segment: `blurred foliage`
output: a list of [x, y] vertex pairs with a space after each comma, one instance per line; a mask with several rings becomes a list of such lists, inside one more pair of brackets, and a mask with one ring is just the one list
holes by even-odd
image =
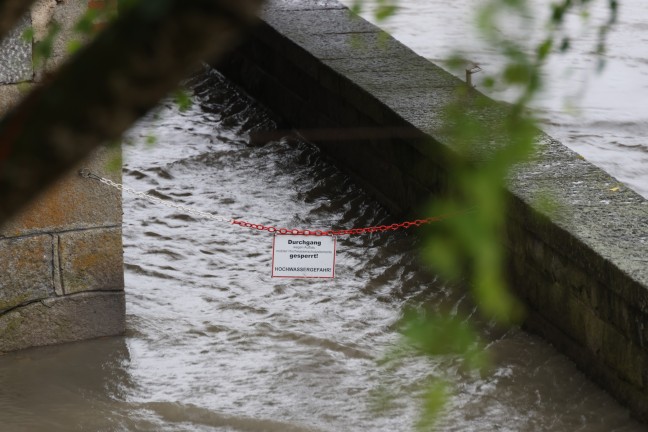
[[174, 92], [173, 98], [178, 108], [181, 112], [185, 112], [191, 107], [192, 103], [192, 95], [190, 91], [185, 88], [181, 86]]
[[[48, 26], [46, 35], [41, 40], [34, 43], [33, 46], [33, 52], [32, 59], [34, 68], [39, 68], [51, 57], [56, 36], [60, 33], [62, 27], [57, 21], [52, 21]], [[23, 39], [30, 42], [34, 39], [35, 33], [33, 28], [29, 27], [22, 34]]]
[[[482, 82], [486, 89], [514, 88], [517, 98], [507, 107], [495, 103], [466, 86], [457, 89], [455, 100], [445, 108], [445, 119], [442, 133], [455, 153], [446, 159], [449, 193], [431, 204], [429, 211], [431, 215], [453, 215], [441, 224], [432, 224], [423, 254], [431, 267], [449, 281], [468, 281], [480, 315], [502, 326], [520, 322], [524, 311], [506, 285], [505, 265], [507, 257], [504, 247], [506, 205], [505, 179], [512, 167], [532, 157], [537, 125], [528, 105], [543, 88], [543, 66], [551, 55], [569, 51], [573, 38], [564, 24], [567, 15], [577, 13], [585, 20], [590, 18], [589, 8], [596, 0], [561, 0], [551, 3], [543, 37], [538, 42], [504, 31], [502, 21], [516, 21], [520, 28], [528, 27], [534, 18], [531, 8], [531, 0], [485, 0], [477, 6], [475, 20], [480, 36], [503, 58], [501, 69], [488, 72]], [[429, 313], [424, 308], [405, 311], [401, 328], [402, 338], [408, 349], [399, 348], [393, 352], [400, 356], [409, 355], [412, 351], [429, 356], [456, 356], [468, 369], [485, 370], [488, 362], [484, 347], [470, 321], [456, 314]], [[68, 52], [74, 52], [117, 16], [118, 11], [125, 11], [141, 0], [119, 0], [106, 3], [115, 6], [88, 10], [77, 22], [73, 29], [76, 37], [67, 42]], [[422, 394], [422, 413], [417, 424], [419, 430], [433, 430], [451, 391], [451, 378], [435, 378], [428, 384]], [[34, 62], [39, 67], [52, 56], [55, 40], [62, 30], [60, 23], [52, 21], [45, 36], [34, 44]], [[599, 67], [603, 67], [606, 37], [616, 20], [619, 6], [617, 0], [598, 0], [607, 2], [609, 13], [608, 19], [597, 27], [598, 38], [593, 52], [599, 58]], [[376, 20], [383, 21], [398, 13], [398, 0], [354, 0], [351, 9], [358, 14], [370, 2]], [[187, 110], [191, 104], [190, 94], [181, 88], [172, 95], [180, 110]], [[463, 55], [451, 55], [445, 64], [456, 70], [473, 66]], [[378, 391], [377, 408], [387, 410], [390, 404], [387, 391]], [[167, 0], [147, 1], [152, 17]], [[34, 29], [27, 29], [22, 36], [27, 40], [34, 40]], [[153, 146], [157, 139], [151, 134], [145, 141]], [[117, 169], [122, 161], [117, 157], [110, 163]], [[547, 208], [552, 206], [551, 198], [543, 197]], [[384, 364], [395, 364], [390, 357]]]
[[[507, 207], [505, 180], [512, 167], [532, 157], [538, 128], [529, 106], [543, 88], [543, 68], [549, 56], [570, 50], [572, 37], [565, 25], [566, 15], [576, 13], [586, 20], [590, 18], [589, 7], [596, 0], [562, 0], [549, 4], [548, 18], [539, 41], [524, 36], [524, 31], [531, 27], [536, 16], [533, 12], [531, 0], [485, 0], [476, 8], [475, 21], [480, 37], [491, 46], [502, 61], [500, 70], [488, 71], [482, 82], [485, 89], [513, 89], [516, 96], [511, 105], [497, 104], [465, 85], [456, 91], [456, 98], [446, 106], [442, 135], [454, 152], [445, 161], [448, 177], [448, 194], [435, 200], [428, 211], [432, 215], [453, 215], [443, 223], [433, 225], [426, 240], [424, 256], [431, 267], [451, 283], [464, 280], [470, 287], [479, 315], [497, 325], [510, 325], [520, 322], [523, 317], [523, 309], [508, 288], [506, 282], [505, 230]], [[404, 342], [419, 353], [431, 356], [459, 355], [467, 367], [483, 369], [487, 359], [478, 335], [469, 322], [456, 314], [432, 314], [421, 309], [417, 312], [406, 312], [402, 332]], [[422, 414], [417, 425], [419, 430], [432, 430], [448, 397], [450, 379], [439, 378], [432, 380], [422, 399]], [[386, 19], [398, 12], [398, 3], [392, 0], [355, 0], [351, 8], [356, 13], [369, 5], [377, 21]], [[598, 39], [593, 50], [602, 68], [606, 37], [616, 20], [618, 9], [617, 0], [606, 0], [610, 16], [597, 27]], [[460, 72], [475, 66], [463, 56], [454, 53], [447, 61], [447, 66]], [[550, 197], [542, 196], [545, 208], [553, 208]]]
[[[72, 29], [73, 35], [69, 39], [65, 41], [68, 53], [72, 54], [78, 50], [89, 40], [98, 33], [109, 23], [117, 17], [117, 4], [115, 1], [107, 0], [104, 8], [88, 8], [84, 14], [77, 19]], [[32, 58], [33, 64], [36, 69], [43, 67], [46, 62], [51, 58], [54, 53], [54, 46], [57, 39], [63, 30], [63, 26], [57, 20], [53, 19], [47, 24], [46, 33], [40, 40], [35, 40], [36, 33], [33, 27], [27, 28], [22, 35], [23, 39], [29, 42], [33, 42], [33, 54]]]
[[442, 412], [446, 400], [448, 396], [448, 386], [443, 380], [435, 380], [427, 386], [427, 388], [423, 395], [422, 401], [423, 405], [421, 414], [416, 424], [417, 429], [422, 430], [430, 430], [434, 428], [436, 423]]
[[449, 314], [428, 313], [420, 310], [410, 310], [405, 313], [401, 330], [405, 342], [419, 352], [423, 354], [432, 356], [443, 355], [455, 355], [461, 357], [464, 363], [472, 369], [481, 369], [487, 366], [487, 358], [477, 334], [468, 321]]

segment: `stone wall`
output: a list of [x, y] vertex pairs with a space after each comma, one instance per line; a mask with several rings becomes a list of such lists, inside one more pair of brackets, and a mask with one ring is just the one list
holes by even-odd
[[[52, 186], [19, 215], [0, 228], [0, 353], [23, 348], [123, 333], [125, 312], [121, 228], [122, 218], [121, 195], [80, 177], [75, 170]], [[21, 97], [45, 75], [54, 71], [67, 56], [67, 44], [73, 38], [81, 38], [72, 31], [73, 23], [90, 7], [103, 7], [102, 2], [95, 0], [39, 0], [11, 34], [0, 43], [0, 116], [18, 102]], [[118, 163], [121, 155], [120, 147], [100, 148], [83, 166], [104, 177], [120, 182], [121, 176]], [[22, 37], [24, 30], [33, 25], [35, 43], [44, 39], [53, 20], [61, 24], [61, 31], [54, 40], [52, 55], [37, 70], [32, 67], [33, 45]]]
[[[420, 214], [429, 199], [446, 190], [446, 175], [443, 160], [453, 149], [440, 132], [443, 105], [450, 101], [460, 81], [361, 19], [351, 17], [347, 9], [334, 0], [268, 0], [263, 21], [249, 42], [217, 66], [232, 80], [284, 118], [286, 122], [318, 145], [396, 214]], [[627, 188], [614, 189], [619, 182], [547, 135], [540, 135], [538, 160], [518, 168], [509, 180], [508, 234], [504, 241], [509, 249], [512, 285], [528, 306], [527, 328], [540, 333], [570, 357], [597, 382], [630, 407], [637, 416], [648, 421], [648, 201]], [[562, 212], [547, 216], [536, 204], [543, 193], [560, 199]], [[499, 104], [491, 103], [484, 108], [466, 105], [477, 116], [489, 116], [497, 122]], [[485, 98], [476, 91], [474, 98]]]

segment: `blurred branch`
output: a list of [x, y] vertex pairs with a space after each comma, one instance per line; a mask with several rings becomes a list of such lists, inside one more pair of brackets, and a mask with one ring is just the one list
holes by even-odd
[[102, 143], [116, 139], [199, 65], [201, 61], [223, 54], [237, 42], [242, 32], [253, 23], [260, 0], [143, 0], [126, 9], [116, 21], [58, 71], [52, 79], [38, 88], [0, 121], [0, 225], [44, 188], [81, 161]]
[[0, 40], [10, 31], [13, 29], [16, 23], [29, 9], [34, 0], [0, 0]]

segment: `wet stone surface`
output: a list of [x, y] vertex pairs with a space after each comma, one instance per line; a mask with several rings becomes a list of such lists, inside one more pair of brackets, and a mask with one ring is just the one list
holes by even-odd
[[2, 67], [0, 67], [0, 84], [8, 84], [21, 82], [31, 80], [33, 75], [32, 58], [32, 48], [31, 43], [24, 40], [22, 36], [23, 32], [31, 26], [31, 20], [27, 15], [19, 23], [0, 43], [0, 59], [2, 59]]
[[52, 241], [50, 235], [42, 235], [18, 239], [0, 239], [0, 290], [0, 316], [4, 311], [32, 301], [49, 297], [53, 290], [52, 277]]

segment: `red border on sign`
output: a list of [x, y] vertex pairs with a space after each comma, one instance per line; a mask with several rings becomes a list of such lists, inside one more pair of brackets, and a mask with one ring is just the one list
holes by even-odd
[[[336, 250], [337, 246], [337, 240], [335, 236], [331, 236], [333, 240], [334, 251], [333, 252], [333, 261], [332, 276], [275, 276], [274, 266], [275, 256], [275, 241], [277, 236], [283, 234], [277, 234], [273, 236], [272, 253], [272, 273], [271, 277], [274, 278], [304, 279], [306, 278], [319, 279], [335, 279]], [[291, 235], [290, 233], [285, 235]]]

